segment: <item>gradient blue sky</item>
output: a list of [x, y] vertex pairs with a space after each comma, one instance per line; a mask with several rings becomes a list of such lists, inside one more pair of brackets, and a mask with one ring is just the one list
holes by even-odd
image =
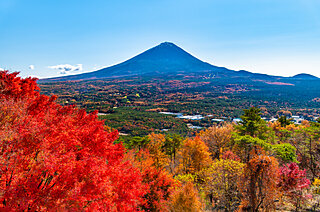
[[147, 49], [165, 41], [173, 42], [198, 58], [212, 64], [236, 70], [244, 69], [252, 72], [265, 73], [274, 75], [291, 76], [298, 73], [309, 73], [320, 77], [320, 1], [316, 0], [112, 0], [54, 0], [50, 1], [40, 0], [0, 0], [0, 68], [15, 71], [20, 71], [22, 76], [32, 75], [42, 77], [59, 76], [59, 65], [69, 64], [69, 74], [86, 72], [119, 63]]

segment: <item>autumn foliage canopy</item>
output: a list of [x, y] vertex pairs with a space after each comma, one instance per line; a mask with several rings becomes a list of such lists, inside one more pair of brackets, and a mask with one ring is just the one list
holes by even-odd
[[21, 79], [16, 72], [0, 71], [0, 211], [157, 211], [265, 211], [282, 210], [287, 211], [307, 209], [317, 212], [320, 207], [315, 198], [320, 198], [320, 185], [319, 181], [320, 165], [320, 123], [311, 123], [296, 125], [283, 118], [274, 123], [267, 124], [261, 117], [260, 109], [253, 107], [245, 111], [239, 124], [225, 123], [202, 130], [193, 137], [182, 137], [181, 135], [152, 133], [143, 137], [129, 137], [127, 141], [121, 138], [125, 145], [118, 141], [118, 132], [107, 127], [97, 117], [97, 112], [88, 113], [73, 106], [61, 106], [56, 101], [57, 97], [42, 95], [35, 78]]
[[22, 211], [27, 210], [36, 211], [49, 210], [76, 210], [127, 211], [135, 211], [145, 192], [145, 186], [142, 182], [141, 172], [129, 162], [123, 160], [124, 149], [121, 144], [113, 144], [119, 135], [116, 131], [109, 133], [104, 130], [104, 126], [95, 113], [89, 114], [72, 106], [63, 107], [55, 103], [56, 96], [50, 97], [40, 94], [35, 78], [22, 79], [15, 73], [9, 73], [3, 70], [0, 74], [0, 173], [0, 210], [17, 210]]

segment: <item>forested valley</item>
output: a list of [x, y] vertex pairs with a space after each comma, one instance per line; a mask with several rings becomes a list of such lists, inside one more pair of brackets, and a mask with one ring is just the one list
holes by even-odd
[[[230, 121], [243, 115], [243, 110], [255, 106], [261, 109], [261, 117], [269, 120], [283, 116], [297, 116], [302, 117], [306, 120], [313, 121], [320, 116], [320, 103], [319, 99], [320, 85], [320, 80], [296, 79], [283, 79], [279, 82], [271, 82], [249, 78], [214, 77], [212, 73], [200, 73], [196, 74], [169, 75], [164, 78], [160, 76], [144, 77], [146, 76], [114, 78], [99, 80], [92, 80], [40, 83], [41, 94], [58, 96], [57, 102], [62, 105], [74, 105], [89, 112], [98, 111], [99, 118], [108, 126], [119, 131], [121, 135], [126, 134], [130, 136], [144, 136], [154, 132], [161, 133], [165, 131], [186, 136], [195, 136], [195, 130], [189, 125], [202, 128], [206, 128], [213, 125], [212, 119]], [[177, 118], [173, 115], [167, 115], [162, 112], [180, 113], [187, 116], [202, 115], [199, 119], [194, 120], [190, 119]]]

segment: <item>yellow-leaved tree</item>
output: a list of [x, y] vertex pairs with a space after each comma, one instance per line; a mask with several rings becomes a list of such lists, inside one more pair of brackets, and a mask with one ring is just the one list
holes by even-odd
[[158, 168], [162, 169], [167, 167], [169, 164], [169, 159], [168, 157], [163, 150], [163, 146], [164, 146], [166, 140], [164, 135], [162, 134], [158, 134], [152, 133], [149, 135], [148, 136], [150, 140], [148, 144], [146, 145], [146, 149], [149, 151], [150, 155], [153, 159], [154, 163], [153, 165], [157, 168]]
[[205, 179], [204, 190], [207, 196], [209, 197], [210, 201], [216, 210], [232, 211], [236, 210], [240, 202], [240, 198], [241, 196], [238, 187], [237, 183], [242, 175], [245, 164], [235, 160], [227, 159], [216, 159], [208, 169], [204, 170]]

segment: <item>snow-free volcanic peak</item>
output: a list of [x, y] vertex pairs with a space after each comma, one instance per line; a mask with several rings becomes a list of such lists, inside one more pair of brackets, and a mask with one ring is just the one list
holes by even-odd
[[[125, 77], [127, 78], [138, 77], [154, 77], [165, 78], [169, 76], [182, 75], [188, 76], [210, 75], [210, 77], [219, 78], [230, 78], [234, 77], [239, 78], [249, 78], [255, 80], [274, 80], [283, 79], [283, 77], [279, 77], [263, 74], [253, 73], [246, 71], [233, 71], [223, 67], [218, 67], [202, 61], [187, 52], [173, 43], [169, 42], [164, 42], [152, 48], [151, 48], [136, 56], [119, 64], [98, 70], [93, 72], [76, 75], [44, 79], [40, 80], [40, 82], [60, 81], [85, 80], [115, 78]], [[319, 79], [311, 75], [305, 74], [300, 74], [291, 78], [296, 80], [307, 79]]]
[[109, 78], [137, 76], [165, 76], [168, 74], [186, 74], [195, 73], [201, 71], [213, 71], [218, 73], [228, 72], [229, 70], [211, 65], [198, 59], [187, 52], [173, 43], [169, 42], [164, 42], [126, 61], [116, 65], [96, 71], [88, 73], [76, 75], [54, 78], [42, 80], [43, 81], [56, 81], [79, 80], [99, 79], [104, 78]]

